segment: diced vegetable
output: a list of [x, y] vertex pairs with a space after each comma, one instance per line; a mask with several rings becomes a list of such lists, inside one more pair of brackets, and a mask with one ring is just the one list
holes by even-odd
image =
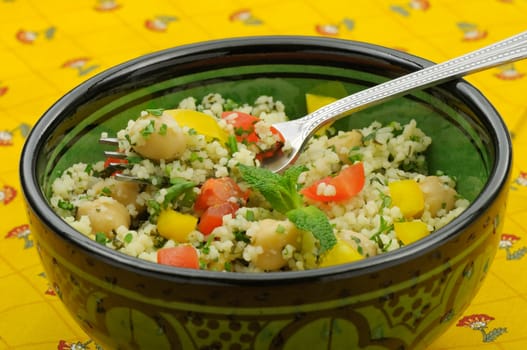
[[[336, 202], [350, 199], [361, 191], [365, 183], [365, 177], [363, 164], [361, 161], [341, 170], [335, 177], [326, 177], [301, 190], [301, 193], [306, 197], [313, 200], [325, 202], [334, 201]], [[328, 195], [319, 192], [319, 187], [321, 184], [326, 187], [331, 186], [335, 189], [332, 194]]]
[[127, 159], [111, 157], [107, 157], [104, 163], [104, 167], [106, 168], [106, 167], [110, 166], [111, 163], [126, 164], [128, 163], [128, 161]]
[[237, 141], [239, 142], [256, 143], [259, 139], [255, 131], [254, 125], [261, 120], [259, 118], [246, 113], [235, 111], [222, 112], [222, 117], [227, 123], [231, 124], [234, 128], [234, 132], [236, 136]]
[[410, 244], [422, 238], [426, 237], [430, 233], [427, 226], [424, 222], [420, 221], [411, 221], [407, 222], [394, 222], [394, 230], [398, 238], [406, 245]]
[[199, 259], [198, 254], [195, 248], [189, 245], [178, 245], [180, 246], [159, 249], [157, 253], [157, 261], [159, 264], [163, 264], [177, 267], [199, 269]]
[[235, 213], [239, 207], [239, 206], [234, 203], [228, 202], [219, 204], [208, 207], [205, 211], [200, 217], [198, 225], [198, 230], [205, 235], [209, 235], [215, 228], [221, 226], [223, 223], [223, 217], [226, 215]]
[[424, 194], [416, 181], [409, 179], [407, 180], [402, 180], [391, 182], [388, 186], [392, 202], [392, 206], [396, 206], [399, 207], [402, 213], [406, 218], [415, 217], [419, 217], [422, 213], [424, 209]]
[[189, 233], [193, 231], [196, 227], [198, 220], [195, 216], [178, 212], [172, 209], [162, 210], [159, 215], [157, 223], [157, 228], [160, 235], [168, 239], [172, 239], [177, 242], [187, 242]]
[[[227, 111], [222, 113], [222, 117], [225, 121], [233, 126], [236, 139], [238, 142], [246, 144], [256, 144], [260, 139], [255, 130], [255, 124], [261, 120], [258, 117], [245, 113], [237, 111]], [[271, 149], [261, 152], [256, 155], [256, 158], [260, 160], [273, 156], [275, 152], [280, 149], [284, 141], [280, 133], [275, 129], [271, 127], [271, 132], [280, 138], [280, 142], [277, 142]]]
[[228, 138], [227, 132], [221, 128], [215, 118], [207, 114], [198, 111], [181, 109], [173, 109], [171, 110], [165, 110], [164, 113], [170, 115], [177, 121], [179, 125], [188, 127], [195, 130], [198, 133], [206, 136], [211, 139], [218, 139], [223, 144], [227, 142]]
[[337, 241], [333, 248], [323, 255], [321, 260], [320, 267], [325, 267], [347, 263], [360, 260], [364, 258], [358, 251], [354, 249], [351, 245], [340, 239], [337, 239]]
[[225, 177], [223, 178], [208, 178], [203, 185], [194, 205], [194, 209], [199, 212], [205, 211], [207, 208], [230, 201], [232, 204], [234, 199], [242, 205], [248, 198], [248, 193], [243, 191], [233, 179], [229, 177]]

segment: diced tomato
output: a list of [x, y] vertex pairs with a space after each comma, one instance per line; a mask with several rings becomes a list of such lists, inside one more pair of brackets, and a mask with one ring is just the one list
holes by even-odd
[[[237, 141], [239, 142], [256, 143], [259, 139], [255, 131], [254, 126], [260, 119], [247, 113], [227, 111], [222, 113], [222, 118], [226, 120], [229, 124], [233, 125]], [[230, 117], [235, 113], [236, 117]]]
[[105, 169], [106, 167], [110, 166], [111, 163], [126, 164], [128, 163], [128, 161], [127, 159], [111, 157], [109, 157], [105, 159], [104, 165]]
[[209, 206], [201, 216], [199, 220], [198, 226], [198, 230], [205, 235], [209, 235], [215, 228], [221, 226], [223, 223], [223, 216], [230, 214], [234, 214], [239, 207], [237, 204], [229, 202], [219, 204], [210, 207]]
[[248, 197], [248, 193], [244, 192], [232, 178], [226, 177], [222, 178], [213, 178], [207, 179], [203, 185], [194, 205], [194, 209], [199, 212], [204, 211], [208, 208], [217, 205], [227, 202], [233, 197], [239, 200], [243, 203]]
[[[237, 112], [228, 111], [222, 113], [222, 118], [226, 120], [229, 124], [233, 125], [237, 141], [245, 144], [256, 143], [259, 141], [259, 137], [255, 131], [254, 125], [260, 121], [259, 118], [246, 113], [235, 111]], [[271, 133], [278, 135], [279, 141], [271, 149], [261, 152], [256, 155], [256, 158], [260, 160], [271, 157], [280, 149], [284, 142], [283, 136], [275, 129], [271, 127]], [[229, 117], [235, 114], [237, 115], [234, 117]]]
[[159, 249], [157, 253], [157, 262], [160, 264], [168, 265], [177, 267], [199, 269], [199, 259], [198, 254], [195, 248], [189, 245], [178, 245], [180, 246]]
[[[336, 202], [346, 200], [351, 198], [360, 192], [364, 186], [365, 182], [365, 176], [362, 162], [358, 162], [342, 170], [339, 174], [334, 177], [327, 177], [316, 182], [312, 185], [301, 190], [301, 193], [308, 198], [318, 201], [327, 202], [332, 201]], [[335, 187], [335, 194], [330, 196], [321, 195], [317, 194], [317, 189], [321, 182]]]
[[[128, 162], [128, 160], [127, 159], [112, 157], [107, 157], [104, 163], [104, 168], [106, 168], [110, 166], [110, 164], [114, 163], [123, 164], [127, 164]], [[117, 174], [123, 172], [120, 170], [115, 170], [111, 175], [111, 176], [115, 176]]]

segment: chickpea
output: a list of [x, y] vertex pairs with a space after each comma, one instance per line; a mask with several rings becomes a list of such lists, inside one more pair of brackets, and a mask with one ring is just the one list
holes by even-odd
[[140, 207], [137, 203], [137, 198], [139, 194], [140, 190], [140, 186], [138, 183], [134, 182], [118, 181], [112, 178], [107, 178], [98, 182], [92, 186], [92, 189], [96, 195], [104, 194], [113, 198], [125, 206], [134, 205], [137, 209]]
[[108, 238], [113, 238], [113, 231], [122, 226], [129, 228], [131, 221], [130, 215], [126, 207], [116, 200], [110, 197], [100, 197], [94, 200], [82, 202], [78, 207], [77, 214], [77, 219], [83, 216], [87, 216], [90, 220], [92, 231], [93, 233], [104, 232]]
[[435, 176], [427, 176], [426, 178], [418, 183], [424, 195], [425, 205], [432, 216], [436, 216], [439, 210], [444, 209], [448, 211], [454, 208], [457, 195], [457, 193], [454, 189], [443, 183], [439, 177]]
[[377, 255], [377, 245], [370, 239], [366, 235], [349, 230], [344, 230], [339, 233], [340, 238], [350, 245], [365, 257], [369, 257]]
[[160, 116], [148, 115], [137, 120], [130, 130], [130, 135], [134, 135], [134, 142], [133, 149], [142, 156], [154, 160], [172, 160], [181, 156], [187, 146], [187, 138], [178, 124], [172, 117], [166, 114]]
[[262, 248], [262, 253], [254, 257], [252, 261], [256, 267], [266, 271], [278, 270], [287, 264], [287, 260], [283, 258], [282, 251], [287, 244], [298, 247], [299, 231], [294, 224], [287, 220], [281, 221], [270, 219], [265, 219], [258, 222], [254, 222], [247, 231], [247, 235], [252, 238], [252, 245]]
[[335, 151], [339, 158], [341, 162], [346, 164], [350, 164], [349, 153], [351, 148], [362, 145], [362, 134], [356, 130], [352, 130], [347, 132], [341, 132], [328, 140], [328, 144], [330, 147], [334, 147]]

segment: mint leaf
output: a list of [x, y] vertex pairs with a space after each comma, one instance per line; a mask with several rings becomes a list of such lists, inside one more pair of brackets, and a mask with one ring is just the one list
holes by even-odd
[[286, 215], [291, 222], [295, 224], [296, 227], [302, 230], [311, 232], [315, 238], [320, 242], [320, 254], [331, 249], [337, 242], [336, 238], [333, 232], [333, 229], [326, 215], [318, 207], [311, 206], [290, 210]]
[[284, 214], [293, 209], [298, 208], [303, 206], [303, 202], [302, 197], [297, 188], [298, 175], [307, 169], [303, 166], [294, 166], [287, 169], [283, 175], [276, 174], [267, 169], [243, 165], [239, 163], [238, 167], [241, 173], [243, 180], [247, 182], [250, 186], [260, 192], [264, 197], [272, 206], [277, 211]]
[[310, 232], [320, 242], [320, 254], [332, 248], [337, 242], [331, 225], [328, 218], [321, 210], [313, 206], [304, 207], [302, 195], [298, 191], [298, 176], [308, 168], [301, 166], [293, 166], [287, 169], [282, 175], [276, 174], [267, 169], [247, 166], [240, 164], [238, 166], [244, 180], [252, 187], [261, 193], [272, 206], [274, 210], [286, 215], [289, 220], [299, 229]]

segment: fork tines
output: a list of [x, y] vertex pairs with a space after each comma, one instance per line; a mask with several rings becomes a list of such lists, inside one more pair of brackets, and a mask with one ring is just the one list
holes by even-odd
[[108, 158], [120, 159], [124, 159], [127, 157], [125, 153], [116, 151], [104, 151], [104, 155]]
[[118, 146], [119, 142], [117, 138], [107, 137], [102, 137], [99, 139], [99, 143], [101, 144], [105, 144], [114, 146]]

